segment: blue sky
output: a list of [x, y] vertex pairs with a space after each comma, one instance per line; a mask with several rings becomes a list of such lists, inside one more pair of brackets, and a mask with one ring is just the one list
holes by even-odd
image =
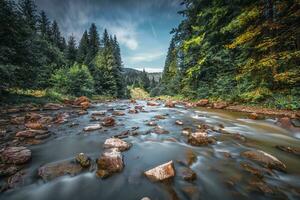
[[61, 31], [67, 36], [73, 34], [79, 41], [84, 30], [88, 28], [93, 21], [97, 26], [101, 38], [104, 27], [111, 33], [116, 35], [120, 44], [124, 67], [128, 67], [142, 70], [144, 67], [148, 72], [158, 71], [162, 71], [164, 64], [166, 54], [171, 37], [170, 33], [171, 29], [177, 27], [181, 20], [181, 16], [176, 13], [181, 9], [180, 0], [36, 0], [38, 7], [46, 12], [50, 19], [56, 19], [59, 24]]

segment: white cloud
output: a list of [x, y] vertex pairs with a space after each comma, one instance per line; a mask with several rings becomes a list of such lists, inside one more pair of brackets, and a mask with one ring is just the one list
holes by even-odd
[[166, 53], [159, 51], [161, 52], [153, 52], [147, 53], [137, 54], [128, 58], [128, 60], [132, 62], [132, 63], [143, 62], [151, 62], [160, 58], [164, 56], [165, 54]]

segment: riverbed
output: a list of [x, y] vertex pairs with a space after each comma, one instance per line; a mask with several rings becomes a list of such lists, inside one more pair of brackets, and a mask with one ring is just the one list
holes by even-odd
[[[138, 200], [148, 196], [151, 200], [160, 199], [220, 199], [224, 200], [237, 199], [300, 199], [300, 155], [279, 150], [276, 146], [289, 146], [300, 149], [299, 129], [288, 129], [281, 126], [275, 117], [267, 117], [257, 120], [250, 119], [249, 114], [237, 112], [204, 108], [187, 108], [182, 105], [177, 105], [173, 108], [164, 107], [162, 102], [157, 106], [148, 106], [146, 101], [139, 101], [132, 103], [125, 101], [95, 103], [88, 109], [88, 113], [81, 115], [74, 114], [74, 108], [64, 108], [54, 111], [34, 111], [48, 115], [56, 115], [60, 113], [70, 113], [66, 123], [50, 125], [49, 130], [53, 134], [42, 143], [28, 146], [32, 153], [31, 161], [25, 165], [26, 176], [23, 183], [17, 187], [6, 191], [0, 194], [1, 200], [19, 200], [28, 199], [35, 200], [70, 199], [74, 200], [91, 199], [123, 199]], [[44, 181], [37, 175], [38, 168], [46, 164], [74, 159], [77, 154], [82, 152], [89, 156], [92, 160], [96, 160], [104, 152], [103, 143], [107, 139], [126, 131], [135, 130], [136, 134], [121, 138], [132, 145], [130, 149], [122, 153], [125, 165], [123, 170], [105, 179], [96, 176], [95, 170], [87, 170], [74, 176], [65, 175], [50, 181]], [[286, 170], [282, 171], [268, 168], [252, 160], [241, 156], [241, 153], [250, 150], [260, 150], [274, 156], [286, 165]], [[173, 178], [163, 182], [152, 182], [144, 175], [145, 171], [169, 161], [173, 161], [176, 174]], [[106, 116], [112, 116], [113, 110], [123, 111], [126, 115], [113, 117], [116, 121], [115, 126], [88, 132], [82, 130], [87, 126], [99, 123], [98, 121], [93, 121], [91, 117], [94, 112], [104, 111]], [[211, 144], [200, 146], [193, 146], [189, 144], [187, 136], [181, 132], [186, 129], [194, 132], [203, 125], [208, 125], [207, 134], [216, 141]], [[197, 176], [196, 180], [187, 181], [182, 178], [180, 171], [184, 166], [193, 170]], [[166, 134], [158, 134], [151, 131], [153, 127], [146, 124], [150, 121], [155, 121], [159, 127], [170, 132]], [[143, 105], [144, 109], [135, 114], [127, 113], [137, 105]], [[5, 129], [9, 129], [13, 133], [19, 130], [20, 126], [2, 125]], [[250, 166], [258, 171], [254, 172], [244, 166]], [[183, 125], [175, 124], [176, 120], [183, 121]], [[8, 118], [15, 114], [7, 114], [2, 118]], [[165, 117], [157, 119], [157, 115]]]

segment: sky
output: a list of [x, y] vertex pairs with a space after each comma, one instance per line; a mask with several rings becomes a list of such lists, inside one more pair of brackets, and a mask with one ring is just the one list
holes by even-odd
[[104, 27], [108, 30], [110, 34], [115, 34], [120, 44], [123, 63], [124, 67], [133, 68], [140, 70], [144, 69], [149, 72], [158, 72], [163, 70], [166, 55], [169, 44], [171, 38], [170, 31], [178, 26], [182, 18], [177, 12], [182, 9], [180, 5], [181, 0], [35, 0], [39, 10], [44, 10], [52, 21], [55, 19], [58, 23], [61, 30], [65, 37], [73, 34], [78, 41], [81, 37], [84, 31], [89, 28], [90, 24], [94, 22], [98, 29], [101, 38]]

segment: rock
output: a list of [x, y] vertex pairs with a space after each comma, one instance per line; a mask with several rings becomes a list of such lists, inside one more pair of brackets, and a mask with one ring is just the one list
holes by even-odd
[[183, 125], [183, 122], [181, 120], [177, 120], [176, 119], [175, 124], [179, 125]]
[[61, 176], [68, 175], [69, 175], [73, 176], [78, 174], [83, 171], [83, 169], [80, 164], [78, 164], [74, 162], [66, 161], [62, 161], [64, 162], [53, 163], [47, 164], [43, 166], [38, 169], [38, 175], [45, 181], [49, 181]]
[[32, 113], [27, 113], [25, 116], [25, 120], [26, 122], [30, 122], [34, 123], [39, 121], [43, 116], [41, 114], [30, 112]]
[[107, 127], [112, 126], [116, 125], [115, 124], [115, 119], [111, 117], [107, 117], [103, 119], [102, 125]]
[[174, 102], [170, 100], [165, 102], [165, 107], [174, 108], [175, 106], [175, 102]]
[[90, 102], [90, 101], [87, 97], [83, 96], [80, 97], [75, 99], [73, 103], [75, 105], [81, 106], [80, 105], [82, 104], [80, 103], [86, 102]]
[[0, 164], [0, 176], [9, 176], [14, 174], [21, 169], [19, 168], [21, 167], [19, 167], [15, 165]]
[[291, 122], [293, 126], [299, 128], [300, 126], [300, 120], [298, 119], [291, 119]]
[[92, 115], [93, 116], [105, 116], [106, 112], [107, 111], [95, 111], [97, 112], [93, 112]]
[[112, 115], [119, 116], [124, 116], [126, 114], [124, 112], [120, 111], [114, 111], [113, 110]]
[[2, 163], [11, 164], [23, 164], [27, 162], [31, 159], [31, 152], [28, 148], [24, 147], [7, 147], [0, 150], [0, 160]]
[[138, 110], [143, 110], [143, 107], [145, 106], [140, 105], [136, 105], [134, 108]]
[[257, 120], [259, 117], [257, 113], [251, 113], [249, 116], [249, 118], [253, 120]]
[[252, 190], [262, 192], [260, 193], [267, 194], [274, 194], [274, 191], [262, 180], [251, 180], [249, 184]]
[[26, 123], [25, 126], [26, 128], [31, 129], [37, 129], [38, 130], [47, 129], [43, 124], [36, 122], [37, 123], [28, 122], [30, 123]]
[[166, 116], [161, 115], [157, 115], [153, 117], [156, 119], [166, 119]]
[[131, 103], [137, 103], [135, 99], [131, 99], [130, 102]]
[[83, 102], [81, 103], [80, 104], [80, 105], [83, 110], [87, 110], [91, 105], [90, 102]]
[[13, 117], [10, 121], [11, 124], [17, 125], [21, 125], [25, 123], [25, 117]]
[[102, 178], [105, 178], [112, 175], [114, 173], [120, 172], [123, 170], [124, 166], [123, 157], [121, 153], [118, 149], [114, 148], [112, 148], [107, 150], [106, 150], [97, 161], [98, 168], [97, 173], [98, 176]]
[[147, 104], [149, 106], [159, 106], [160, 104], [154, 101], [148, 101]]
[[91, 125], [84, 128], [83, 130], [86, 131], [93, 131], [97, 130], [102, 129], [102, 126], [99, 124], [94, 124], [96, 125]]
[[199, 101], [194, 104], [199, 107], [205, 106], [209, 104], [209, 100], [207, 99], [200, 99]]
[[119, 150], [120, 151], [124, 151], [128, 150], [131, 146], [130, 144], [118, 138], [108, 138], [110, 139], [106, 139], [104, 143], [104, 148], [108, 149], [109, 148], [115, 148]]
[[200, 196], [201, 196], [199, 190], [200, 189], [196, 186], [193, 185], [189, 186], [185, 186], [181, 189], [185, 195], [187, 195], [189, 198], [190, 199], [192, 200], [201, 199]]
[[241, 167], [246, 171], [253, 175], [254, 175], [260, 178], [263, 178], [264, 174], [263, 176], [263, 171], [256, 168], [247, 163], [241, 163]]
[[183, 135], [188, 136], [192, 133], [192, 129], [190, 128], [183, 128], [182, 133]]
[[46, 130], [38, 130], [31, 129], [22, 131], [16, 133], [16, 137], [32, 138], [33, 138], [39, 135], [44, 135], [48, 133], [48, 131]]
[[133, 114], [137, 114], [138, 112], [138, 110], [136, 109], [130, 109], [128, 112], [128, 113]]
[[162, 181], [171, 178], [175, 176], [175, 171], [173, 167], [173, 161], [169, 161], [169, 162], [163, 164], [156, 167], [145, 172], [143, 173], [147, 176], [146, 177], [153, 181]]
[[288, 146], [276, 145], [275, 147], [280, 150], [285, 152], [294, 154], [300, 156], [300, 148], [295, 148]]
[[285, 171], [286, 169], [286, 167], [284, 163], [283, 163], [275, 157], [265, 152], [258, 150], [250, 150], [244, 152], [240, 155], [244, 157], [260, 163], [271, 169], [275, 169]]
[[156, 127], [148, 131], [148, 133], [164, 134], [168, 134], [170, 132], [164, 129], [160, 126], [156, 126]]
[[79, 112], [78, 110], [78, 115], [84, 115], [88, 114], [88, 111], [84, 110], [80, 110]]
[[195, 172], [189, 168], [187, 167], [181, 167], [179, 170], [179, 176], [180, 176], [186, 181], [192, 181], [196, 180], [197, 176]]
[[75, 158], [76, 162], [77, 162], [82, 166], [80, 167], [86, 168], [90, 166], [91, 164], [91, 160], [87, 155], [83, 153], [79, 153]]
[[63, 106], [59, 104], [53, 103], [48, 103], [44, 105], [43, 109], [46, 110], [58, 110], [62, 108], [63, 108]]
[[194, 146], [208, 145], [209, 144], [209, 140], [208, 136], [206, 132], [196, 132], [191, 134], [190, 134], [188, 139], [188, 143], [189, 143]]
[[8, 178], [8, 187], [11, 188], [15, 188], [19, 186], [21, 186], [25, 184], [25, 177], [26, 173], [23, 169], [22, 171], [20, 171]]
[[213, 104], [213, 108], [218, 109], [223, 109], [227, 107], [229, 105], [225, 102], [214, 102]]
[[154, 121], [150, 121], [146, 123], [148, 124], [146, 125], [151, 126], [157, 126], [157, 123]]
[[148, 197], [144, 197], [140, 200], [152, 200]]
[[56, 117], [54, 123], [62, 124], [63, 123], [68, 122], [69, 114], [67, 113], [59, 113]]
[[281, 127], [289, 129], [293, 127], [291, 126], [293, 126], [289, 117], [283, 117], [279, 119], [278, 120], [276, 123], [277, 125], [278, 123]]

